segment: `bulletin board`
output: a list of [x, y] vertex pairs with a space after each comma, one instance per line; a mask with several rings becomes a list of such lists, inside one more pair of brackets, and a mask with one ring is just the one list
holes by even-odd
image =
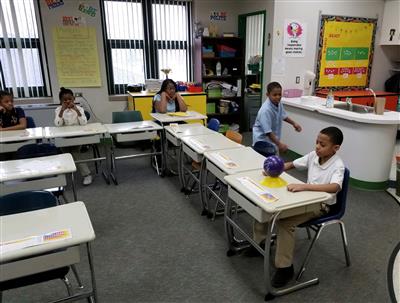
[[364, 88], [369, 86], [370, 74], [373, 56], [375, 35], [377, 23], [377, 19], [336, 16], [326, 15], [322, 15], [320, 22], [320, 32], [318, 50], [316, 89], [327, 88], [334, 89], [357, 89]]
[[98, 53], [97, 48], [96, 31], [94, 27], [55, 27], [53, 30], [53, 39], [56, 64], [58, 79], [60, 86], [71, 87], [97, 87], [101, 86], [101, 80]]

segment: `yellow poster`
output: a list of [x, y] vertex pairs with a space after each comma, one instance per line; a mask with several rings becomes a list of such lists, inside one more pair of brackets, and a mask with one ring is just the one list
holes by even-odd
[[371, 49], [372, 45], [374, 30], [374, 23], [357, 22], [329, 21], [325, 21], [322, 36], [323, 41], [320, 59], [319, 78], [318, 87], [368, 86], [370, 57], [373, 54]]
[[55, 54], [58, 79], [60, 86], [69, 87], [96, 87], [101, 86], [101, 80], [95, 28], [91, 27], [55, 27], [53, 30], [53, 38]]

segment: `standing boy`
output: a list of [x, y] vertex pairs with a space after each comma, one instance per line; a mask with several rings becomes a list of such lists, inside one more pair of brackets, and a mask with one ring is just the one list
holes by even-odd
[[284, 152], [289, 148], [286, 144], [280, 141], [282, 124], [282, 120], [292, 125], [296, 131], [300, 132], [302, 130], [301, 126], [290, 118], [289, 118], [284, 109], [282, 104], [280, 103], [282, 95], [282, 86], [277, 82], [270, 82], [267, 87], [267, 98], [259, 110], [253, 129], [253, 147], [256, 151], [265, 156], [275, 155], [279, 152]]

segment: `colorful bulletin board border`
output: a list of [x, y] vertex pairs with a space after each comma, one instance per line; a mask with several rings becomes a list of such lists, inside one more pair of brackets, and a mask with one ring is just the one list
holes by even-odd
[[370, 86], [369, 85], [374, 49], [375, 34], [377, 25], [377, 19], [327, 15], [321, 15], [320, 24], [320, 30], [318, 46], [318, 54], [316, 68], [317, 79], [316, 79], [315, 90], [323, 89], [342, 90], [356, 90]]

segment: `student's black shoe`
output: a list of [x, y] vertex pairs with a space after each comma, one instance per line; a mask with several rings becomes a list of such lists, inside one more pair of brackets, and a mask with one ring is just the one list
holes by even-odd
[[[252, 245], [245, 249], [243, 255], [247, 257], [260, 257], [264, 256]], [[265, 247], [265, 241], [263, 241], [260, 244], [260, 246], [264, 251]]]
[[272, 280], [272, 286], [276, 288], [279, 288], [284, 286], [292, 279], [294, 274], [294, 269], [292, 264], [290, 267], [280, 268], [277, 269]]

